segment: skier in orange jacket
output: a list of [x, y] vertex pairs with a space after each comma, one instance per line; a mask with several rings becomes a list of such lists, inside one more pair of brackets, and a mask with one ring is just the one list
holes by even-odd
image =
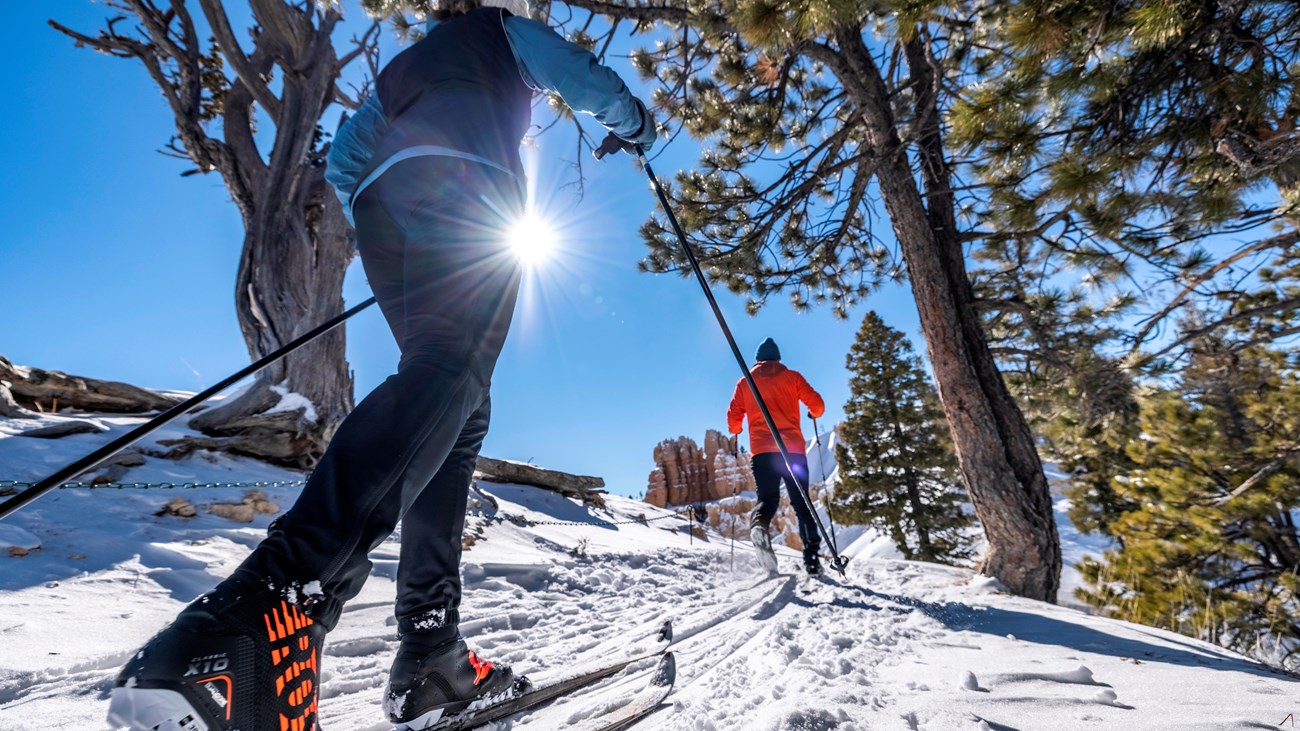
[[770, 571], [776, 571], [775, 558], [771, 551], [770, 523], [779, 505], [780, 485], [783, 480], [798, 519], [805, 569], [811, 576], [821, 572], [819, 557], [820, 537], [807, 502], [792, 493], [796, 488], [808, 497], [808, 463], [804, 448], [805, 440], [800, 427], [800, 402], [806, 405], [812, 418], [823, 416], [825, 409], [823, 399], [807, 382], [801, 374], [783, 365], [778, 345], [769, 337], [759, 347], [756, 354], [757, 362], [750, 371], [778, 430], [789, 455], [788, 467], [745, 379], [741, 378], [736, 384], [728, 411], [728, 426], [731, 434], [741, 434], [745, 418], [749, 421], [752, 467], [756, 482], [758, 502], [750, 517], [751, 538], [760, 551], [760, 557]]

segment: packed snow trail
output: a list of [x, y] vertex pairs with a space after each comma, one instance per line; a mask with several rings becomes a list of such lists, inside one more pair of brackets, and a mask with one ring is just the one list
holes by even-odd
[[[692, 731], [861, 731], [867, 729], [1171, 729], [1274, 728], [1296, 709], [1299, 683], [1223, 650], [1173, 634], [1008, 596], [972, 572], [858, 553], [845, 579], [784, 576], [765, 581], [752, 555], [739, 547], [733, 569], [726, 539], [690, 540], [677, 519], [613, 526], [591, 522], [663, 517], [666, 512], [624, 498], [608, 497], [609, 511], [593, 509], [542, 490], [484, 483], [473, 502], [467, 532], [474, 539], [464, 556], [464, 634], [490, 660], [508, 663], [537, 682], [561, 676], [580, 664], [629, 653], [628, 637], [653, 638], [664, 618], [675, 623], [676, 683], [667, 705], [635, 728]], [[23, 558], [0, 558], [0, 730], [101, 729], [113, 676], [129, 654], [193, 598], [234, 569], [260, 537], [272, 516], [259, 516], [247, 527], [201, 513], [192, 519], [151, 515], [174, 491], [66, 491], [53, 494], [16, 516], [14, 525], [41, 541], [42, 549]], [[322, 726], [329, 731], [385, 731], [381, 700], [396, 642], [392, 616], [398, 536], [374, 551], [374, 575], [326, 641], [321, 692]], [[546, 731], [590, 723], [641, 691], [656, 660], [649, 657], [585, 691], [515, 717], [499, 729]], [[239, 500], [239, 489], [186, 493], [191, 500]], [[778, 548], [782, 571], [797, 571], [798, 555]], [[524, 527], [511, 519], [588, 523]], [[294, 491], [269, 491], [269, 498], [288, 506]], [[876, 545], [868, 534], [848, 548]]]

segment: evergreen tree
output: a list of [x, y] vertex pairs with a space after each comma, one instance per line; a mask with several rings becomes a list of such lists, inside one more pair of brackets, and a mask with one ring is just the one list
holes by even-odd
[[904, 334], [887, 326], [875, 312], [868, 312], [848, 356], [851, 396], [845, 407], [846, 419], [841, 426], [837, 454], [841, 478], [833, 508], [836, 519], [851, 523], [869, 523], [887, 531], [906, 558], [953, 563], [969, 557], [971, 517], [963, 510], [964, 496], [936, 394]]
[[[1278, 0], [1251, 2], [1171, 2], [1167, 0], [1016, 0], [985, 5], [976, 13], [975, 32], [953, 35], [962, 46], [954, 51], [969, 72], [948, 115], [952, 150], [965, 155], [984, 195], [971, 200], [971, 213], [988, 233], [976, 246], [990, 279], [1038, 283], [1020, 289], [1038, 290], [1046, 282], [1083, 279], [1096, 291], [1109, 288], [1121, 308], [1140, 298], [1145, 312], [1120, 338], [1136, 362], [1167, 355], [1180, 356], [1203, 336], [1246, 323], [1262, 343], [1300, 330], [1300, 269], [1297, 265], [1297, 208], [1300, 204], [1300, 141], [1295, 122], [1300, 106], [1300, 4]], [[1010, 288], [1003, 288], [987, 306], [996, 312]], [[1197, 317], [1177, 319], [1188, 304], [1196, 308]]]
[[1300, 644], [1300, 536], [1293, 515], [1300, 503], [1300, 375], [1283, 354], [1256, 347], [1233, 351], [1220, 341], [1201, 341], [1176, 390], [1159, 390], [1142, 399], [1141, 436], [1127, 446], [1134, 469], [1113, 479], [1112, 486], [1129, 507], [1110, 524], [1122, 547], [1080, 567], [1092, 587], [1080, 593], [1087, 602], [1127, 620], [1164, 627], [1294, 667]]
[[[558, 18], [574, 7], [609, 19], [607, 41], [620, 28], [651, 35], [654, 45], [633, 54], [633, 63], [658, 86], [652, 98], [669, 124], [706, 142], [695, 171], [678, 174], [668, 192], [685, 232], [696, 240], [706, 274], [761, 307], [775, 293], [787, 294], [797, 307], [823, 303], [842, 317], [878, 284], [907, 275], [965, 485], [989, 542], [979, 568], [1022, 596], [1055, 601], [1062, 561], [1049, 489], [1030, 428], [1004, 381], [988, 344], [965, 253], [976, 234], [960, 200], [965, 190], [946, 142], [953, 68], [950, 52], [972, 29], [963, 23], [971, 11], [960, 3], [904, 0], [863, 3], [832, 0], [780, 3], [763, 0], [712, 0], [659, 4], [630, 0], [567, 0], [548, 4]], [[652, 272], [684, 268], [674, 235], [660, 218], [652, 218], [641, 230], [651, 250], [643, 265]], [[580, 15], [573, 24], [592, 34], [600, 28]]]

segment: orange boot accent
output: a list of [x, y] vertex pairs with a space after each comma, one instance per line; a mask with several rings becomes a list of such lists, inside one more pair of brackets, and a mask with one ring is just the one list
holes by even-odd
[[479, 659], [472, 650], [468, 655], [468, 659], [476, 674], [475, 678], [474, 685], [478, 685], [494, 668], [493, 664], [489, 661]]

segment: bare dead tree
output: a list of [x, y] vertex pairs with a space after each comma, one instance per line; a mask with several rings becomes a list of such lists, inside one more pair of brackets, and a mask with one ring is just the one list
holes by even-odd
[[[341, 71], [360, 60], [376, 70], [379, 23], [374, 21], [340, 56], [333, 37], [342, 17], [337, 7], [284, 0], [247, 0], [254, 20], [246, 46], [240, 42], [222, 0], [103, 0], [112, 14], [97, 35], [81, 33], [52, 20], [49, 24], [84, 47], [140, 62], [163, 96], [174, 117], [176, 133], [164, 150], [197, 166], [182, 175], [219, 173], [241, 214], [245, 233], [235, 288], [236, 312], [250, 357], [263, 356], [342, 310], [342, 282], [353, 253], [351, 228], [323, 178], [328, 141], [321, 128], [321, 118], [332, 105], [355, 106], [358, 100], [339, 85]], [[353, 382], [345, 357], [345, 336], [340, 328], [265, 370], [245, 393], [190, 420], [191, 425], [213, 438], [201, 440], [204, 447], [243, 453], [303, 468], [314, 462], [353, 403]], [[310, 404], [284, 400], [291, 393], [303, 396]], [[204, 20], [211, 37], [205, 38], [195, 20]], [[270, 120], [273, 137], [257, 126]], [[258, 137], [271, 141], [269, 151], [258, 144]]]

